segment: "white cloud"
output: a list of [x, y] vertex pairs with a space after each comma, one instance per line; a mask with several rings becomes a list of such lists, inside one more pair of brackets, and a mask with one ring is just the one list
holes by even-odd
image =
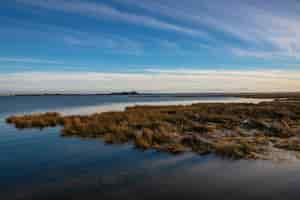
[[267, 59], [274, 58], [275, 56], [279, 56], [281, 55], [277, 52], [269, 51], [265, 51], [249, 50], [238, 48], [229, 48], [230, 52], [235, 55], [241, 57], [253, 57], [263, 59]]
[[[247, 48], [235, 46], [235, 43], [226, 43], [233, 48], [240, 48], [240, 51], [232, 51], [234, 55], [250, 57], [274, 59], [284, 57], [298, 59], [300, 58], [300, 19], [299, 15], [300, 9], [300, 3], [296, 1], [280, 1], [272, 0], [267, 2], [263, 2], [258, 0], [250, 1], [231, 0], [223, 1], [204, 0], [202, 1], [189, 0], [185, 1], [173, 1], [169, 0], [161, 1], [158, 0], [150, 2], [146, 0], [119, 0], [120, 3], [125, 3], [160, 15], [165, 16], [197, 26], [208, 26], [211, 30], [220, 31], [233, 38], [240, 40], [245, 43]], [[225, 39], [221, 37], [215, 36], [219, 43]], [[247, 50], [248, 46], [252, 48], [252, 51]], [[223, 48], [223, 45], [219, 45], [219, 48]]]
[[0, 62], [8, 62], [19, 63], [23, 63], [40, 64], [65, 64], [64, 62], [55, 60], [39, 59], [35, 58], [21, 57], [0, 57]]
[[240, 92], [259, 91], [263, 92], [280, 91], [297, 91], [300, 87], [300, 72], [296, 71], [254, 71], [206, 70], [189, 70], [185, 69], [169, 70], [150, 69], [146, 71], [138, 73], [124, 73], [78, 72], [35, 72], [13, 73], [0, 74], [0, 93], [9, 92], [83, 92], [98, 92], [121, 91], [133, 90], [153, 92]]
[[123, 54], [136, 55], [140, 55], [145, 52], [144, 51], [144, 47], [142, 43], [125, 38], [115, 37], [112, 36], [108, 37], [101, 36], [99, 35], [97, 36], [89, 34], [80, 34], [82, 35], [78, 36], [67, 35], [63, 37], [63, 40], [66, 44], [77, 47], [89, 48], [93, 48], [103, 52], [110, 52]]
[[154, 17], [144, 15], [140, 15], [120, 10], [106, 4], [101, 3], [78, 1], [54, 0], [50, 1], [46, 0], [18, 0], [16, 1], [28, 5], [37, 6], [43, 8], [73, 13], [76, 13], [102, 19], [108, 18], [112, 20], [116, 20], [148, 27], [163, 30], [173, 31], [190, 35], [204, 37], [208, 37], [207, 33], [196, 29], [190, 28], [180, 25], [166, 22], [162, 20], [158, 19]]
[[[223, 49], [223, 52], [229, 49], [234, 49], [229, 51], [235, 56], [269, 59], [287, 58], [296, 60], [300, 59], [300, 18], [298, 14], [300, 11], [299, 1], [284, 2], [275, 0], [266, 3], [258, 0], [247, 0], [243, 1], [237, 0], [220, 1], [208, 0], [199, 1], [191, 0], [183, 1], [163, 0], [155, 0], [151, 1], [145, 0], [118, 0], [119, 3], [128, 5], [137, 9], [138, 12], [134, 12], [123, 9], [119, 9], [108, 4], [90, 1], [75, 0], [71, 1], [63, 0], [17, 0], [17, 2], [22, 4], [41, 8], [93, 17], [101, 20], [106, 19], [147, 27], [175, 32], [182, 33], [188, 36], [198, 36], [209, 40], [208, 45], [214, 48]], [[91, 41], [83, 41], [71, 36], [66, 38], [66, 42], [72, 43], [78, 45], [87, 45], [91, 47]], [[243, 45], [233, 42], [232, 39], [241, 41]], [[123, 41], [115, 41], [121, 44]], [[184, 53], [185, 50], [177, 52]]]

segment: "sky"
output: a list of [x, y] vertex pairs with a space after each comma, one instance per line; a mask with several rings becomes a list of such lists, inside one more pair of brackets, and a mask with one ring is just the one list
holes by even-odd
[[70, 92], [86, 93], [128, 91], [135, 90], [141, 92], [265, 92], [300, 91], [300, 0], [270, 0], [266, 1], [254, 0], [132, 0], [0, 0], [0, 94], [53, 92], [57, 93]]

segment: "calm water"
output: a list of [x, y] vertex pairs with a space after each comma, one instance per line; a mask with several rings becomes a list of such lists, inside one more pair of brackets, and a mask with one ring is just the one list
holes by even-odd
[[0, 198], [4, 200], [17, 199], [164, 199], [172, 198], [179, 199], [299, 199], [300, 193], [300, 164], [295, 162], [255, 161], [235, 161], [225, 160], [212, 156], [197, 156], [193, 154], [186, 154], [177, 156], [151, 151], [140, 152], [129, 145], [105, 145], [99, 140], [90, 140], [75, 138], [61, 138], [58, 127], [42, 130], [28, 130], [18, 131], [12, 127], [5, 124], [4, 120], [7, 115], [18, 113], [27, 113], [47, 111], [60, 111], [66, 114], [78, 114], [111, 110], [119, 110], [128, 105], [138, 104], [187, 104], [199, 101], [253, 101], [233, 98], [176, 98], [165, 97], [161, 98], [145, 97], [105, 96], [42, 96], [40, 97], [0, 97]]

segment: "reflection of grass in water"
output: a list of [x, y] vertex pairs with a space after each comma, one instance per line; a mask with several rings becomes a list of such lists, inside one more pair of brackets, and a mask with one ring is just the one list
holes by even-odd
[[[57, 113], [51, 113], [27, 115], [23, 116], [13, 116], [7, 119], [7, 123], [12, 123], [18, 128], [39, 128], [52, 127], [58, 125], [63, 125], [62, 136], [75, 136], [91, 138], [99, 137], [108, 143], [125, 143], [133, 141], [136, 147], [140, 149], [147, 149], [151, 148], [178, 154], [190, 150], [200, 154], [214, 153], [226, 157], [239, 159], [242, 158], [254, 159], [259, 158], [265, 158], [270, 144], [276, 144], [275, 147], [290, 150], [300, 151], [300, 139], [294, 139], [300, 129], [300, 105], [296, 102], [277, 102], [266, 102], [258, 104], [232, 103], [205, 103], [186, 106], [136, 106], [127, 108], [122, 112], [109, 112], [84, 116], [62, 116]], [[289, 145], [283, 145], [292, 141], [294, 142]]]
[[[201, 98], [197, 100], [189, 100], [185, 99], [181, 100], [174, 100], [152, 101], [135, 102], [119, 103], [105, 103], [100, 105], [96, 105], [77, 107], [68, 107], [61, 109], [56, 109], [51, 111], [62, 113], [60, 114], [67, 115], [73, 115], [92, 114], [98, 112], [123, 111], [128, 107], [137, 106], [151, 105], [156, 106], [181, 105], [189, 105], [197, 103], [214, 103], [212, 102], [218, 103], [216, 102], [223, 103], [258, 103], [264, 101], [272, 101], [272, 99], [260, 99], [248, 98], [226, 97], [219, 97], [214, 98]], [[40, 111], [36, 110], [35, 113], [42, 112], [48, 112], [42, 110]]]
[[0, 117], [0, 126], [3, 126], [5, 124], [6, 120], [6, 118], [4, 117]]

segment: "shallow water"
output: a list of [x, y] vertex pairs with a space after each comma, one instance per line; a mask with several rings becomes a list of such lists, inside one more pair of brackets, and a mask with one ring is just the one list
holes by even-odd
[[105, 145], [101, 140], [73, 138], [61, 138], [58, 128], [51, 128], [41, 131], [36, 129], [19, 131], [12, 127], [5, 124], [4, 119], [9, 115], [17, 113], [26, 113], [50, 111], [60, 111], [66, 114], [82, 114], [112, 110], [122, 110], [125, 106], [137, 104], [187, 104], [202, 101], [222, 102], [227, 101], [252, 101], [243, 99], [233, 98], [175, 98], [166, 97], [160, 98], [146, 97], [108, 96], [42, 96], [20, 97], [0, 97], [0, 197], [5, 200], [16, 199], [165, 199], [169, 198], [178, 199], [299, 199], [300, 171], [300, 163], [285, 161], [280, 162], [270, 161], [237, 161], [225, 160], [211, 155], [207, 156], [199, 156], [189, 153], [178, 156], [171, 155], [150, 150], [143, 152], [135, 149], [130, 145]]

